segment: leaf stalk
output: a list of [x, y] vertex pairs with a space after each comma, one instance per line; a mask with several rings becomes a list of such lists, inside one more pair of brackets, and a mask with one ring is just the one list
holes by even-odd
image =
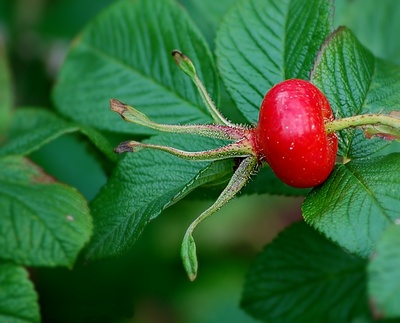
[[225, 118], [221, 113], [216, 107], [213, 101], [209, 95], [206, 89], [199, 78], [193, 63], [188, 57], [178, 50], [173, 50], [171, 54], [180, 69], [186, 74], [187, 74], [194, 84], [195, 84], [202, 99], [209, 112], [216, 123], [232, 127], [236, 126]]
[[214, 203], [191, 223], [186, 232], [181, 245], [181, 255], [184, 267], [190, 280], [192, 281], [196, 278], [198, 270], [198, 264], [196, 252], [196, 245], [192, 234], [197, 225], [216, 212], [235, 196], [247, 183], [251, 175], [256, 170], [258, 163], [257, 157], [252, 156], [244, 159], [240, 164], [227, 185], [218, 198]]
[[393, 111], [387, 115], [381, 114], [369, 114], [357, 115], [345, 118], [339, 119], [334, 120], [326, 123], [325, 126], [327, 134], [330, 134], [342, 130], [349, 128], [359, 127], [363, 127], [367, 137], [377, 136], [382, 137], [388, 140], [395, 140], [400, 138], [400, 117], [397, 111]]

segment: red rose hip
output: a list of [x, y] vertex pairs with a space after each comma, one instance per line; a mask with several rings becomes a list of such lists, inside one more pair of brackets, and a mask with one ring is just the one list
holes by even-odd
[[275, 85], [266, 95], [261, 105], [258, 125], [255, 131], [256, 135], [256, 144], [262, 158], [267, 161], [274, 173], [285, 183], [291, 186], [301, 188], [312, 187], [320, 184], [325, 181], [334, 167], [338, 146], [338, 140], [335, 134], [327, 134], [325, 130], [325, 122], [332, 121], [334, 117], [329, 103], [324, 94], [310, 82], [298, 79], [290, 79]]

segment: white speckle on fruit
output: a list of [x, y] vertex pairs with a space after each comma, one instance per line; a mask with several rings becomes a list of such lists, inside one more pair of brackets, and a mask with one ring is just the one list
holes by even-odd
[[71, 221], [70, 222], [75, 220], [73, 216], [71, 215], [67, 215], [66, 217], [67, 221]]

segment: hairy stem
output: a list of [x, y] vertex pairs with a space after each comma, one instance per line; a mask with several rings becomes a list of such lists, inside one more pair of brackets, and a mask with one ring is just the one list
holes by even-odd
[[371, 130], [371, 134], [377, 134], [392, 136], [396, 138], [400, 137], [400, 118], [395, 111], [388, 115], [378, 114], [370, 114], [358, 115], [350, 117], [339, 119], [334, 120], [326, 123], [325, 125], [326, 131], [328, 134], [348, 128], [357, 127], [374, 126], [375, 130]]
[[203, 151], [191, 152], [185, 151], [170, 147], [166, 146], [150, 144], [146, 144], [141, 142], [133, 141], [126, 141], [118, 145], [114, 150], [116, 153], [131, 152], [135, 152], [145, 148], [149, 149], [153, 149], [163, 151], [183, 159], [197, 161], [212, 161], [219, 160], [236, 157], [246, 157], [250, 156], [255, 155], [250, 145], [245, 141], [241, 141], [235, 142], [219, 148]]
[[194, 221], [191, 224], [187, 230], [184, 237], [181, 248], [181, 255], [184, 267], [190, 280], [192, 281], [196, 278], [198, 269], [198, 264], [196, 252], [196, 246], [192, 234], [197, 225], [216, 212], [237, 194], [247, 183], [251, 175], [257, 167], [258, 161], [255, 155], [244, 159], [235, 172], [227, 185], [213, 205], [205, 211]]
[[131, 106], [116, 99], [110, 99], [110, 106], [112, 110], [120, 114], [123, 119], [129, 122], [159, 131], [173, 133], [181, 133], [192, 134], [219, 139], [236, 140], [242, 139], [251, 130], [247, 128], [238, 126], [232, 126], [217, 124], [219, 125], [179, 125], [159, 124], [153, 121], [144, 114]]
[[187, 74], [192, 81], [196, 86], [201, 97], [212, 117], [216, 123], [228, 126], [235, 126], [230, 121], [226, 119], [216, 107], [213, 101], [210, 97], [207, 91], [202, 83], [198, 77], [195, 67], [191, 60], [185, 55], [177, 50], [172, 51], [172, 55], [175, 61], [181, 70], [186, 74]]

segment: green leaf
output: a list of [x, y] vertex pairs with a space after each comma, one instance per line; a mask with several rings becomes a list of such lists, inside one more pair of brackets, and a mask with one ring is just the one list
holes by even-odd
[[6, 145], [0, 148], [0, 156], [13, 154], [17, 155], [27, 155], [40, 148], [46, 144], [65, 134], [76, 132], [80, 132], [87, 136], [95, 146], [107, 156], [111, 160], [117, 160], [113, 152], [113, 148], [107, 140], [98, 132], [86, 126], [79, 125], [65, 121], [49, 111], [43, 109], [25, 108], [23, 109], [17, 109], [13, 115], [12, 120], [8, 134], [9, 140]]
[[208, 41], [211, 47], [213, 47], [213, 43], [215, 39], [215, 34], [217, 30], [219, 24], [223, 16], [226, 12], [233, 4], [236, 0], [221, 0], [217, 1], [213, 0], [204, 0], [200, 1], [196, 0], [178, 0], [186, 9], [193, 20], [202, 32], [202, 33]]
[[350, 28], [361, 42], [365, 46], [373, 52], [377, 56], [384, 59], [388, 59], [400, 65], [400, 44], [398, 41], [398, 31], [400, 28], [400, 21], [398, 18], [400, 15], [400, 2], [396, 0], [382, 0], [378, 2], [375, 0], [355, 0], [351, 1], [345, 0], [335, 0], [335, 21], [337, 25], [344, 25]]
[[[88, 248], [87, 258], [104, 258], [120, 254], [127, 251], [137, 239], [147, 224], [154, 219], [166, 208], [185, 196], [198, 186], [222, 178], [228, 173], [232, 172], [231, 163], [225, 161], [213, 163], [186, 161], [163, 152], [151, 150], [142, 150], [135, 153], [128, 153], [118, 165], [108, 182], [96, 197], [91, 205], [92, 212], [94, 219], [94, 233]], [[221, 143], [208, 138], [199, 138], [195, 136], [182, 136], [170, 134], [166, 134], [153, 137], [149, 142], [195, 151], [208, 149]]]
[[[348, 117], [358, 114], [386, 112], [399, 109], [400, 95], [400, 67], [376, 58], [356, 39], [352, 32], [345, 28], [340, 28], [331, 35], [320, 52], [311, 75], [311, 81], [325, 93], [334, 111], [336, 118]], [[370, 140], [365, 138], [359, 130], [349, 129], [338, 133], [340, 147], [339, 154], [351, 159], [364, 157], [372, 154], [388, 145], [387, 141], [376, 139]]]
[[155, 132], [148, 129], [123, 123], [118, 115], [109, 111], [109, 98], [116, 98], [137, 108], [156, 122], [174, 124], [201, 123], [210, 121], [210, 117], [195, 86], [190, 80], [176, 65], [171, 55], [171, 50], [178, 49], [191, 58], [195, 65], [200, 78], [214, 99], [218, 100], [218, 80], [211, 53], [205, 41], [191, 22], [185, 11], [172, 0], [123, 0], [115, 3], [90, 23], [76, 41], [63, 66], [53, 95], [56, 105], [61, 113], [81, 123], [100, 129], [120, 132], [149, 134]]
[[27, 323], [40, 322], [40, 315], [38, 303], [37, 304], [38, 298], [33, 285], [29, 279], [26, 270], [16, 265], [8, 263], [0, 263], [0, 321], [10, 323]]
[[216, 46], [216, 53], [218, 60], [218, 67], [228, 91], [239, 108], [250, 123], [257, 123], [259, 107], [266, 92], [275, 84], [287, 78], [297, 78], [308, 79], [311, 70], [320, 47], [332, 30], [331, 21], [331, 5], [329, 1], [321, 0], [312, 0], [308, 1], [298, 0], [239, 0], [225, 17], [221, 24], [217, 35]]
[[12, 100], [13, 100], [11, 84], [10, 75], [8, 65], [6, 60], [5, 53], [4, 45], [2, 41], [1, 32], [0, 35], [0, 94], [0, 145], [4, 139], [4, 134], [8, 125], [10, 117], [12, 105]]
[[400, 307], [399, 309], [400, 296], [398, 292], [400, 288], [400, 252], [399, 248], [400, 242], [400, 228], [397, 221], [396, 225], [390, 226], [383, 234], [380, 240], [378, 241], [375, 252], [368, 267], [368, 290], [375, 313], [378, 317], [391, 318], [400, 317]]
[[368, 257], [371, 253], [380, 237], [387, 227], [399, 218], [400, 201], [399, 197], [400, 187], [400, 179], [398, 175], [400, 171], [400, 154], [391, 154], [386, 156], [354, 160], [343, 165], [337, 165], [335, 169], [327, 181], [320, 187], [315, 188], [307, 197], [303, 204], [303, 216], [307, 222], [346, 249], [363, 257]]
[[309, 191], [309, 189], [300, 189], [291, 187], [285, 184], [280, 180], [276, 176], [273, 172], [270, 167], [263, 167], [251, 180], [242, 191], [243, 194], [270, 194], [290, 196], [305, 196]]
[[251, 267], [247, 277], [242, 297], [241, 306], [251, 315], [265, 322], [349, 322], [353, 319], [362, 315], [366, 312], [367, 303], [364, 267], [365, 261], [346, 253], [339, 247], [326, 239], [301, 221], [293, 225], [283, 232], [260, 253]]
[[55, 266], [59, 265], [72, 266], [80, 250], [89, 239], [92, 229], [92, 225], [88, 207], [82, 196], [73, 188], [57, 183], [40, 169], [28, 160], [18, 156], [8, 156], [0, 158], [0, 254], [0, 258], [12, 260], [23, 265], [42, 266]]

